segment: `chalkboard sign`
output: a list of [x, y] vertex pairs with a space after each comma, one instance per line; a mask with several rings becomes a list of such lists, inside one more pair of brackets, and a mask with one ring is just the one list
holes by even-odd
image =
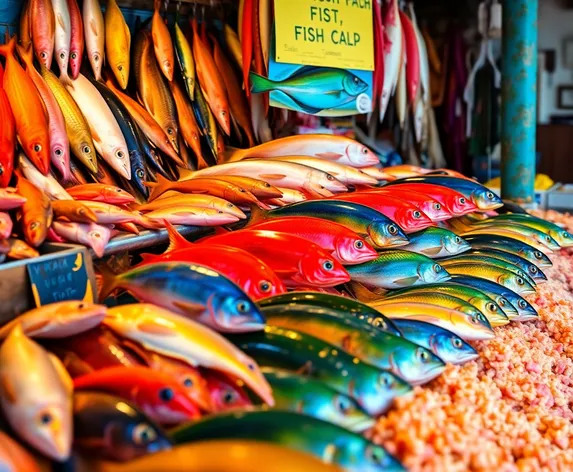
[[51, 303], [72, 300], [84, 300], [93, 303], [93, 292], [82, 252], [78, 252], [73, 254], [58, 256], [45, 260], [29, 263], [27, 268], [30, 279], [32, 291], [36, 306], [41, 306]]

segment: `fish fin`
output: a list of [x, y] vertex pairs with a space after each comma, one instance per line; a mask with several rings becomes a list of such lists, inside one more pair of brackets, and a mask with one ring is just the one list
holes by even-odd
[[151, 260], [157, 256], [155, 254], [145, 253], [141, 253], [140, 256], [142, 260], [142, 264], [146, 264], [147, 263]]
[[254, 93], [262, 93], [267, 92], [274, 89], [276, 83], [269, 79], [257, 74], [253, 72], [250, 72], [251, 92]]
[[176, 229], [168, 220], [164, 220], [164, 224], [169, 236], [169, 245], [165, 252], [166, 253], [170, 252], [175, 250], [182, 249], [192, 246], [193, 244], [186, 240]]
[[316, 153], [315, 156], [318, 157], [329, 160], [336, 160], [343, 156], [340, 154], [332, 152], [324, 152], [322, 153]]
[[417, 282], [420, 278], [418, 276], [414, 276], [412, 277], [408, 277], [397, 279], [394, 280], [394, 283], [402, 285], [410, 286]]
[[257, 205], [253, 204], [251, 205], [250, 206], [250, 217], [248, 222], [246, 226], [250, 226], [254, 224], [265, 220], [268, 219], [268, 213], [267, 211], [260, 208]]
[[310, 361], [305, 362], [300, 368], [295, 371], [296, 374], [304, 376], [309, 375], [312, 373], [312, 361], [308, 360]]
[[151, 366], [151, 359], [150, 361], [151, 354], [141, 346], [135, 342], [128, 339], [122, 339], [120, 342], [121, 346], [130, 351], [138, 357], [139, 357], [142, 362], [147, 366]]
[[436, 246], [438, 247], [430, 247], [423, 250], [421, 252], [426, 255], [430, 257], [434, 257], [438, 255], [442, 251], [442, 247], [440, 246]]
[[159, 196], [167, 191], [171, 185], [170, 181], [161, 175], [159, 174], [157, 177], [157, 183], [146, 182], [143, 184], [152, 189], [148, 201], [150, 202], [154, 200]]
[[145, 333], [161, 336], [174, 336], [176, 333], [170, 328], [161, 324], [149, 320], [145, 320], [137, 324], [137, 329]]
[[344, 336], [341, 340], [341, 341], [340, 345], [342, 349], [350, 353], [351, 353], [352, 347], [352, 336], [353, 335], [349, 334]]
[[10, 40], [9, 36], [8, 29], [6, 29], [6, 37], [7, 43], [2, 45], [0, 45], [0, 55], [4, 57], [8, 56], [6, 55], [14, 54], [16, 43], [16, 38], [14, 35]]
[[308, 199], [322, 199], [325, 197], [313, 189], [309, 188], [307, 189], [303, 189], [301, 190], [305, 197], [308, 197]]
[[190, 169], [179, 167], [177, 167], [177, 168], [179, 175], [180, 180], [186, 180], [191, 178], [196, 171]]
[[193, 318], [201, 316], [205, 311], [206, 308], [205, 305], [198, 303], [178, 301], [172, 301], [173, 305], [183, 312], [187, 316]]
[[96, 20], [92, 18], [89, 23], [89, 27], [91, 30], [93, 35], [97, 37], [98, 35], [97, 30], [97, 26], [95, 21]]
[[58, 12], [57, 17], [57, 23], [59, 24], [63, 31], [67, 31], [66, 30], [63, 18], [60, 12], [59, 14]]
[[109, 296], [117, 289], [116, 275], [103, 263], [98, 269], [102, 276], [102, 283], [99, 294], [98, 299], [103, 300]]
[[0, 378], [0, 395], [10, 403], [13, 404], [17, 401], [17, 396], [13, 385], [10, 378], [6, 375], [2, 375]]
[[367, 288], [367, 287], [360, 283], [355, 281], [350, 281], [347, 285], [356, 298], [361, 301], [366, 302], [375, 301], [381, 298], [376, 294]]
[[263, 180], [267, 179], [276, 180], [281, 180], [287, 177], [285, 174], [259, 174], [259, 177]]
[[317, 114], [325, 109], [323, 108], [319, 108], [311, 107], [300, 102], [288, 94], [280, 90], [273, 90], [272, 93], [276, 95], [278, 100], [284, 102], [286, 96], [286, 105], [294, 109], [298, 108], [299, 110], [294, 111], [301, 111], [308, 114]]
[[47, 353], [55, 369], [67, 392], [71, 394], [73, 391], [74, 386], [73, 385], [73, 381], [69, 374], [67, 370], [60, 359], [52, 353]]

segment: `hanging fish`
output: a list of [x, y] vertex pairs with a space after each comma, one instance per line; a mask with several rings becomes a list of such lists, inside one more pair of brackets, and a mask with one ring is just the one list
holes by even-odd
[[[3, 188], [7, 187], [11, 180], [14, 166], [16, 139], [16, 125], [8, 97], [4, 89], [0, 86], [0, 187]], [[4, 71], [0, 65], [0, 70]]]
[[99, 4], [99, 0], [84, 0], [82, 8], [82, 17], [84, 26], [85, 40], [87, 55], [89, 60], [96, 80], [101, 80], [101, 71], [104, 63], [105, 53], [105, 32], [104, 19], [101, 8]]
[[[30, 9], [31, 27], [33, 47], [38, 61], [47, 68], [51, 68], [55, 42], [55, 18], [51, 0], [30, 0]], [[40, 20], [42, 21], [34, 21], [34, 19]]]
[[107, 6], [105, 14], [105, 38], [106, 58], [122, 90], [126, 88], [129, 80], [130, 62], [131, 34], [127, 25], [124, 17], [115, 0], [109, 0]]
[[81, 12], [78, 5], [77, 0], [66, 0], [70, 18], [71, 36], [69, 62], [71, 73], [71, 78], [76, 79], [80, 71], [84, 50], [85, 41], [84, 38], [84, 30]]
[[47, 232], [52, 223], [53, 215], [49, 197], [39, 190], [31, 183], [19, 175], [17, 186], [18, 192], [27, 199], [21, 209], [22, 217], [21, 221], [23, 232], [27, 242], [34, 247], [38, 247], [43, 243], [46, 238]]
[[399, 11], [398, 0], [390, 0], [384, 19], [384, 32], [386, 36], [384, 40], [384, 74], [380, 104], [379, 116], [380, 122], [382, 122], [391, 97], [395, 93], [398, 83], [402, 62], [403, 39]]
[[223, 31], [226, 45], [232, 56], [236, 66], [242, 70], [243, 63], [242, 60], [242, 50], [241, 43], [237, 35], [233, 29], [226, 23], [223, 26]]
[[32, 44], [32, 33], [31, 8], [31, 0], [24, 0], [22, 8], [20, 15], [19, 28], [19, 42], [25, 50], [28, 46]]
[[18, 51], [21, 58], [25, 63], [27, 73], [34, 83], [42, 99], [48, 118], [50, 146], [50, 153], [51, 161], [54, 166], [58, 170], [64, 181], [70, 180], [70, 149], [69, 140], [66, 131], [65, 119], [54, 95], [42, 77], [36, 70], [33, 63], [33, 53], [31, 48], [25, 50], [19, 47]]
[[239, 35], [241, 44], [242, 54], [243, 85], [247, 98], [250, 98], [251, 90], [249, 79], [249, 73], [251, 68], [253, 55], [253, 2], [257, 0], [243, 0], [242, 4], [242, 8], [239, 9]]
[[20, 65], [15, 56], [16, 37], [13, 37], [7, 45], [0, 46], [0, 54], [6, 58], [6, 67], [4, 75], [3, 85], [14, 116], [17, 136], [26, 154], [38, 169], [45, 175], [49, 173], [50, 153], [50, 146], [48, 121], [46, 116], [43, 101], [32, 80]]
[[404, 35], [405, 42], [404, 49], [407, 58], [406, 63], [406, 73], [408, 97], [411, 104], [414, 104], [418, 96], [418, 92], [420, 84], [420, 53], [418, 45], [416, 32], [411, 19], [402, 11], [399, 12], [401, 25]]
[[[63, 85], [52, 72], [42, 65], [41, 68], [41, 74], [56, 100], [64, 118], [66, 133], [69, 140], [70, 146], [74, 154], [92, 173], [96, 173], [98, 169], [97, 163], [96, 152], [89, 126], [79, 107]], [[77, 168], [70, 158], [70, 173], [74, 173], [73, 167]]]
[[111, 167], [123, 177], [129, 180], [131, 179], [131, 171], [127, 146], [125, 139], [117, 122], [109, 107], [95, 86], [84, 76], [80, 74], [77, 79], [65, 85], [68, 91], [82, 111], [89, 125], [96, 149]]
[[191, 46], [176, 20], [174, 27], [175, 51], [180, 68], [181, 73], [189, 99], [192, 101], [194, 100], [195, 80], [195, 64]]
[[217, 121], [226, 135], [230, 135], [231, 130], [230, 125], [230, 112], [226, 89], [223, 81], [207, 46], [201, 39], [198, 33], [196, 21], [192, 21], [193, 35], [193, 52], [196, 64], [197, 77], [202, 88], [205, 93], [205, 98]]
[[55, 18], [55, 47], [54, 51], [56, 56], [56, 61], [58, 64], [60, 71], [60, 79], [65, 83], [68, 79], [68, 67], [70, 51], [71, 37], [71, 22], [67, 2], [66, 0], [51, 0]]
[[161, 4], [161, 0], [154, 0], [154, 11], [151, 24], [151, 31], [153, 40], [155, 55], [162, 71], [168, 81], [172, 81], [174, 72], [175, 60], [172, 41], [169, 31], [160, 13]]
[[204, 92], [199, 84], [195, 88], [195, 99], [192, 104], [197, 122], [202, 129], [207, 141], [210, 150], [218, 163], [219, 160], [219, 154], [217, 145], [218, 143], [218, 130], [217, 123], [204, 97]]

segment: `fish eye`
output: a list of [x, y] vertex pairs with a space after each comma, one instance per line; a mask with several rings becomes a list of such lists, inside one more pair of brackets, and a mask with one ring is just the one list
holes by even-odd
[[430, 357], [428, 351], [427, 351], [424, 349], [417, 349], [416, 355], [419, 360], [423, 363], [425, 363], [429, 361]]
[[102, 237], [101, 236], [100, 233], [94, 232], [96, 233], [92, 233], [93, 237], [98, 238]]
[[392, 386], [394, 382], [394, 378], [388, 373], [382, 373], [379, 378], [379, 382], [382, 387], [388, 388]]
[[45, 52], [41, 52], [40, 55], [41, 58], [43, 59], [47, 58], [47, 53]]
[[497, 307], [494, 303], [490, 302], [488, 303], [487, 303], [486, 307], [489, 311], [493, 312], [497, 312]]
[[123, 151], [120, 150], [116, 152], [116, 154], [117, 158], [122, 159], [124, 158], [124, 154]]
[[522, 299], [518, 301], [518, 307], [522, 309], [525, 309], [527, 306], [526, 302]]
[[239, 192], [244, 193], [246, 193], [246, 190], [241, 188], [240, 187]]
[[566, 231], [563, 231], [562, 233], [562, 237], [565, 239], [571, 239], [572, 237], [572, 235]]
[[234, 204], [230, 203], [229, 202], [226, 206], [229, 208], [234, 208], [235, 206]]
[[269, 281], [264, 280], [259, 283], [259, 287], [261, 291], [261, 292], [266, 293], [270, 291], [271, 289], [271, 285]]
[[46, 426], [52, 423], [53, 419], [54, 419], [51, 413], [47, 412], [45, 412], [41, 414], [39, 418], [41, 424]]
[[188, 388], [193, 387], [194, 383], [192, 379], [188, 377], [186, 377], [183, 382], [183, 386]]
[[225, 117], [226, 115], [226, 111], [222, 110], [221, 112], [221, 116]]
[[168, 387], [164, 388], [159, 391], [159, 398], [163, 401], [167, 402], [171, 401], [174, 397], [174, 393], [172, 389]]
[[225, 213], [221, 210], [217, 210], [217, 214], [223, 214]]
[[249, 304], [245, 301], [238, 301], [236, 305], [237, 311], [240, 313], [245, 313], [247, 312], [249, 308]]
[[459, 338], [453, 338], [452, 340], [452, 344], [455, 348], [459, 349], [461, 348], [463, 344], [461, 339]]
[[35, 221], [30, 224], [30, 229], [33, 230], [37, 229], [40, 225], [40, 223], [36, 221]]
[[384, 461], [384, 454], [381, 449], [377, 446], [369, 446], [366, 451], [366, 455], [371, 462], [375, 464], [382, 464]]
[[416, 220], [417, 219], [421, 218], [422, 215], [420, 211], [417, 210], [413, 212], [413, 216]]
[[60, 156], [64, 153], [63, 152], [61, 149], [56, 149], [55, 151], [55, 155], [59, 157]]
[[365, 246], [364, 245], [363, 241], [360, 240], [356, 240], [354, 244], [354, 247], [357, 249], [361, 249]]
[[478, 319], [475, 315], [470, 317], [470, 323], [475, 324], [479, 324], [479, 320]]
[[394, 225], [390, 225], [388, 228], [388, 232], [393, 235], [397, 234], [398, 232], [398, 228]]
[[464, 203], [465, 205], [466, 201], [465, 197], [460, 197], [459, 199], [459, 203], [463, 205]]
[[173, 128], [169, 127], [168, 129], [167, 127], [167, 132], [169, 135], [173, 135], [174, 133], [174, 132]]
[[454, 240], [457, 244], [458, 242], [458, 244], [462, 242], [461, 238], [458, 236], [456, 236]]
[[534, 251], [534, 254], [533, 252], [534, 257], [538, 259], [542, 259], [542, 257], [543, 257], [541, 252], [539, 251]]
[[256, 370], [255, 364], [251, 362], [252, 363], [248, 363], [247, 366], [249, 370], [254, 371]]
[[494, 194], [491, 192], [487, 192], [486, 194], [486, 198], [490, 200], [493, 200], [494, 198]]
[[520, 277], [516, 277], [516, 283], [521, 286], [525, 284], [525, 281]]
[[368, 154], [368, 149], [366, 148], [362, 148], [362, 153], [364, 154]]
[[141, 178], [141, 179], [145, 177], [145, 173], [143, 169], [139, 169], [136, 171], [136, 175], [140, 178]]
[[383, 319], [379, 317], [375, 317], [371, 322], [372, 326], [381, 328], [381, 329], [385, 330], [387, 329], [387, 325], [384, 319]]
[[77, 309], [81, 309], [80, 310], [84, 308], [85, 308], [86, 305], [84, 303], [80, 303], [77, 307]]
[[434, 264], [433, 268], [434, 270], [434, 272], [438, 273], [442, 271], [442, 266], [438, 264]]
[[116, 188], [116, 192], [118, 193], [122, 193], [122, 189], [118, 188]]
[[228, 405], [229, 404], [233, 403], [236, 399], [236, 393], [232, 390], [228, 390], [224, 393], [223, 398], [223, 402]]
[[439, 203], [435, 203], [433, 206], [435, 210], [441, 210], [441, 204]]
[[77, 58], [77, 54], [76, 52], [72, 52], [70, 56], [72, 60], [73, 58], [74, 60]]
[[336, 408], [339, 412], [343, 414], [347, 414], [351, 410], [351, 406], [345, 397], [341, 396], [337, 396], [336, 398], [335, 396], [335, 404]]
[[121, 65], [118, 66], [118, 71], [121, 71], [119, 72], [123, 71], [123, 66]]
[[328, 260], [323, 263], [323, 268], [328, 271], [331, 271], [334, 267], [334, 265], [332, 261]]
[[82, 148], [82, 152], [85, 154], [89, 154], [91, 151], [90, 147], [86, 145]]
[[61, 60], [62, 59], [65, 59], [66, 55], [63, 51], [60, 55]]
[[359, 83], [359, 79], [358, 77], [354, 77], [353, 80], [354, 82], [358, 84]]
[[326, 174], [326, 176], [327, 180], [332, 181], [336, 180], [335, 179], [331, 174]]
[[531, 265], [530, 267], [529, 265], [529, 270], [532, 274], [536, 274], [538, 273], [538, 269], [537, 266], [533, 265]]
[[133, 428], [132, 437], [134, 443], [140, 445], [147, 444], [156, 439], [157, 435], [156, 433], [150, 425], [144, 423], [140, 423]]
[[507, 301], [502, 297], [497, 300], [498, 305], [501, 307], [505, 307], [507, 305]]
[[36, 152], [40, 152], [42, 150], [42, 146], [40, 144], [36, 144], [33, 146], [33, 150]]
[[486, 318], [483, 314], [480, 313], [476, 315], [478, 320], [482, 323], [486, 324], [487, 323], [487, 319]]
[[94, 56], [94, 62], [99, 62], [99, 60], [100, 58], [98, 54], [97, 54], [95, 55]]

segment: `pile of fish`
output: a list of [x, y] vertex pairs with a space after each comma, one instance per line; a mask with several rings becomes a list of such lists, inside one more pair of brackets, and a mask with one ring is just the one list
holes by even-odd
[[[142, 254], [139, 263], [118, 274], [102, 263], [100, 299], [125, 291], [140, 302], [107, 307], [79, 302], [63, 302], [29, 311], [0, 328], [0, 370], [2, 411], [14, 438], [53, 460], [68, 460], [73, 450], [88, 460], [105, 460], [104, 470], [148, 470], [192, 456], [200, 468], [211, 464], [204, 453], [215, 444], [231, 444], [254, 453], [269, 443], [302, 453], [291, 460], [314, 460], [333, 470], [405, 470], [395, 457], [360, 434], [372, 427], [376, 418], [390, 410], [394, 399], [439, 376], [447, 363], [462, 364], [478, 357], [472, 341], [493, 339], [497, 327], [538, 318], [535, 310], [526, 300], [546, 278], [542, 270], [551, 265], [550, 253], [573, 245], [573, 236], [558, 226], [504, 204], [494, 193], [472, 180], [453, 175], [447, 170], [427, 171], [405, 166], [390, 170], [394, 179], [383, 187], [361, 188], [351, 192], [265, 209], [251, 204], [249, 220], [191, 243], [166, 220], [171, 242], [164, 254]], [[15, 458], [1, 449], [0, 459], [10, 464], [32, 460], [23, 452]], [[159, 183], [149, 205], [161, 200], [160, 190], [173, 191]], [[184, 192], [192, 178], [182, 181], [181, 194], [166, 199], [194, 197]], [[232, 169], [251, 160], [241, 160], [212, 168]], [[245, 470], [234, 464], [218, 465], [220, 471]], [[269, 157], [260, 164], [276, 162]]]

